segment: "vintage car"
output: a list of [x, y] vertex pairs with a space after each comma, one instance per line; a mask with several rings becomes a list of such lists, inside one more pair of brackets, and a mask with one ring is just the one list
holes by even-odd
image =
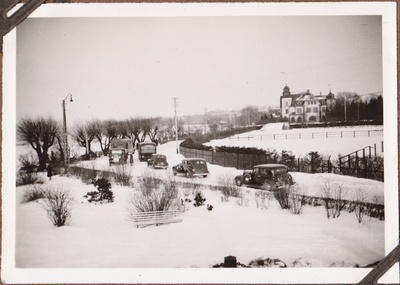
[[151, 159], [150, 157], [147, 161], [147, 166], [149, 167], [166, 169], [168, 168], [168, 164], [166, 156], [161, 154], [152, 154]]
[[202, 176], [205, 178], [209, 173], [208, 166], [207, 168], [207, 163], [204, 159], [198, 158], [186, 158], [188, 159], [183, 159], [182, 162], [172, 167], [173, 173], [175, 175], [179, 174], [183, 174], [187, 177]]
[[111, 150], [109, 154], [109, 164], [110, 166], [114, 164], [124, 164], [127, 162], [128, 154], [125, 150], [121, 149], [114, 149], [116, 150]]
[[281, 164], [262, 164], [254, 166], [252, 170], [244, 170], [243, 174], [235, 177], [235, 184], [238, 186], [246, 186], [271, 191], [275, 191], [280, 189], [287, 185], [291, 185], [296, 184], [292, 177], [288, 172], [288, 166]]

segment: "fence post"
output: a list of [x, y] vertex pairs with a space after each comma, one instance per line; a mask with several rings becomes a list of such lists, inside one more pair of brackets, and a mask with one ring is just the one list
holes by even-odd
[[355, 137], [355, 131], [353, 131], [353, 137]]
[[367, 178], [368, 175], [367, 174], [368, 169], [367, 165], [367, 161], [365, 159], [365, 147], [363, 150], [363, 156], [364, 172], [364, 178]]
[[374, 142], [374, 155], [376, 158], [376, 144]]
[[368, 130], [368, 137], [370, 137], [370, 130]]
[[299, 133], [299, 139], [301, 139], [301, 133]]
[[314, 133], [312, 133], [312, 139], [314, 139]]
[[328, 163], [328, 173], [331, 173], [332, 171], [332, 166], [329, 158]]
[[358, 150], [356, 153], [356, 168], [358, 168]]
[[300, 156], [298, 159], [298, 172], [300, 172]]
[[383, 153], [384, 151], [384, 145], [382, 140], [381, 142], [381, 147]]
[[273, 140], [275, 140], [275, 134], [273, 134]]
[[341, 138], [343, 138], [343, 131], [341, 131]]
[[367, 147], [369, 148], [369, 159], [371, 159], [371, 146]]
[[351, 157], [352, 156], [348, 155], [348, 162], [349, 170], [351, 167]]
[[326, 138], [328, 138], [328, 132], [326, 132]]
[[339, 170], [341, 174], [342, 172], [342, 163], [341, 159], [343, 158], [339, 157]]
[[285, 134], [286, 139], [287, 141], [287, 134]]

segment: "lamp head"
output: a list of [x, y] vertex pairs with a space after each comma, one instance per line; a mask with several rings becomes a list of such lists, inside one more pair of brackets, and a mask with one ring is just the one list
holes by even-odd
[[70, 102], [73, 102], [72, 95], [71, 93], [70, 96]]

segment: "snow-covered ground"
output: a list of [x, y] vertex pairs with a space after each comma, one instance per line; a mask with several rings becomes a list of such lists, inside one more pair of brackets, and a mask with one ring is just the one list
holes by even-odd
[[[385, 255], [385, 222], [374, 218], [365, 217], [362, 223], [358, 223], [354, 213], [343, 212], [338, 219], [327, 219], [324, 208], [305, 206], [301, 215], [295, 215], [286, 210], [282, 210], [277, 202], [273, 199], [266, 202], [266, 209], [257, 208], [256, 189], [242, 188], [244, 199], [230, 198], [229, 202], [223, 202], [221, 191], [213, 190], [208, 185], [218, 185], [221, 177], [234, 177], [243, 171], [209, 164], [210, 175], [206, 178], [188, 178], [172, 175], [171, 167], [180, 162], [183, 156], [176, 153], [175, 141], [158, 146], [158, 152], [167, 155], [170, 167], [166, 170], [150, 170], [145, 162], [139, 162], [136, 157], [133, 166], [126, 166], [135, 178], [146, 172], [186, 182], [191, 181], [202, 186], [195, 191], [200, 190], [207, 203], [213, 205], [213, 211], [208, 211], [205, 206], [198, 207], [188, 204], [186, 212], [182, 213], [182, 222], [155, 227], [137, 228], [129, 221], [127, 206], [133, 188], [111, 185], [115, 196], [115, 203], [96, 205], [88, 203], [83, 195], [96, 189], [91, 185], [83, 184], [79, 179], [55, 175], [51, 182], [42, 173], [45, 186], [63, 187], [69, 189], [74, 198], [71, 222], [67, 226], [59, 228], [53, 226], [40, 202], [20, 203], [20, 198], [29, 186], [16, 187], [16, 219], [15, 266], [22, 269], [33, 268], [86, 268], [93, 269], [128, 268], [137, 270], [169, 268], [188, 269], [208, 268], [213, 265], [222, 263], [227, 255], [236, 256], [239, 263], [246, 264], [259, 257], [279, 258], [290, 268], [296, 263], [307, 264], [314, 268], [330, 268], [326, 276], [338, 277], [331, 265], [349, 268], [357, 264], [363, 266], [381, 260]], [[384, 183], [370, 180], [332, 174], [291, 173], [299, 186], [306, 195], [318, 196], [322, 184], [327, 181], [345, 188], [346, 199], [353, 200], [357, 190], [362, 189], [367, 195], [370, 202], [384, 204]], [[104, 170], [113, 170], [116, 166], [109, 167], [107, 156], [95, 160], [80, 162], [79, 166]], [[195, 190], [181, 188], [180, 193], [184, 198], [184, 193], [193, 200]], [[210, 277], [215, 273], [209, 273], [196, 280], [217, 282]], [[246, 282], [256, 275], [244, 271], [242, 276], [247, 276]], [[273, 276], [261, 274], [260, 280], [264, 281]], [[150, 280], [155, 280], [150, 272]]]
[[[194, 178], [193, 182], [205, 184], [200, 189], [208, 204], [212, 204], [215, 208], [208, 212], [205, 206], [197, 208], [190, 204], [187, 212], [182, 214], [183, 222], [156, 227], [135, 228], [128, 219], [127, 203], [133, 188], [112, 185], [112, 189], [115, 194], [115, 203], [96, 205], [88, 203], [84, 196], [87, 192], [95, 190], [93, 185], [84, 185], [79, 179], [56, 176], [49, 182], [45, 176], [46, 185], [61, 186], [70, 190], [75, 198], [71, 222], [67, 227], [55, 228], [51, 223], [39, 202], [20, 204], [20, 197], [29, 186], [17, 187], [17, 205], [16, 266], [26, 268], [101, 267], [108, 268], [133, 267], [168, 268], [208, 267], [223, 262], [224, 256], [233, 255], [243, 264], [261, 256], [279, 258], [290, 267], [296, 259], [310, 260], [313, 267], [326, 267], [342, 262], [346, 268], [357, 264], [364, 266], [384, 258], [384, 222], [368, 217], [359, 225], [354, 213], [343, 213], [339, 219], [327, 219], [323, 207], [305, 207], [302, 215], [293, 215], [289, 211], [281, 209], [275, 200], [267, 201], [267, 209], [257, 208], [254, 194], [257, 190], [243, 188], [248, 204], [240, 207], [235, 198], [231, 198], [229, 202], [222, 202], [222, 192], [210, 189], [206, 184], [217, 184], [220, 176], [242, 173], [238, 170], [209, 165], [211, 175], [206, 178]], [[298, 183], [308, 190], [307, 194], [316, 194], [319, 184], [326, 179], [336, 183], [341, 183], [351, 189], [359, 187], [367, 190], [370, 196], [383, 201], [383, 183], [338, 175], [309, 174], [293, 173]], [[145, 162], [135, 161], [130, 171], [136, 176], [148, 171], [156, 173], [160, 176], [171, 176], [171, 169], [165, 170], [148, 169]], [[182, 156], [175, 153], [175, 142], [159, 146], [159, 152], [167, 155], [171, 166], [179, 162]], [[87, 167], [105, 170], [109, 169], [107, 157], [82, 163]], [[175, 177], [180, 181], [189, 181], [184, 177]], [[191, 193], [192, 200], [195, 193]]]
[[[213, 140], [205, 145], [216, 146], [258, 147], [267, 150], [275, 150], [279, 153], [283, 151], [291, 151], [296, 157], [303, 156], [312, 151], [317, 151], [322, 155], [327, 157], [331, 156], [332, 161], [336, 160], [339, 154], [343, 156], [368, 146], [374, 147], [375, 144], [377, 155], [382, 155], [383, 126], [366, 126], [344, 127], [322, 128], [286, 129], [282, 128], [285, 123], [273, 123], [265, 125], [262, 129], [258, 130], [236, 135], [232, 137], [218, 140]], [[276, 140], [269, 137], [276, 134]], [[351, 136], [355, 130], [356, 136]], [[328, 131], [328, 138], [325, 137]], [[286, 134], [288, 139], [284, 139]], [[342, 131], [343, 136], [339, 135]], [[370, 130], [370, 136], [367, 135]], [[311, 137], [314, 132], [314, 138]]]

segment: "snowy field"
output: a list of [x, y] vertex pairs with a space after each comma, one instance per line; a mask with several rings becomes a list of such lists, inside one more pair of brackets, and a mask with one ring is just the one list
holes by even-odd
[[[209, 165], [211, 174], [206, 178], [193, 178], [192, 182], [204, 184], [200, 189], [206, 203], [214, 206], [213, 211], [207, 211], [205, 206], [195, 208], [192, 204], [188, 204], [188, 209], [182, 216], [183, 222], [156, 227], [135, 228], [128, 219], [127, 203], [133, 188], [112, 185], [112, 190], [115, 195], [115, 203], [94, 205], [87, 202], [83, 195], [96, 189], [91, 185], [85, 185], [79, 179], [57, 176], [50, 181], [44, 176], [46, 185], [61, 186], [70, 190], [75, 199], [72, 214], [72, 219], [67, 227], [56, 228], [51, 224], [40, 202], [20, 203], [20, 198], [27, 186], [17, 187], [16, 212], [16, 266], [23, 268], [207, 268], [213, 265], [222, 263], [225, 256], [234, 255], [240, 263], [245, 264], [259, 257], [271, 257], [280, 259], [292, 268], [295, 262], [313, 267], [328, 267], [332, 266], [351, 267], [357, 264], [363, 266], [378, 261], [384, 257], [384, 222], [367, 216], [360, 225], [353, 213], [343, 212], [338, 219], [327, 219], [324, 208], [304, 206], [303, 215], [293, 215], [289, 211], [281, 209], [275, 200], [268, 201], [266, 209], [257, 208], [254, 189], [243, 188], [248, 204], [240, 206], [235, 198], [230, 198], [229, 202], [222, 202], [222, 192], [210, 189], [207, 185], [217, 185], [220, 177], [226, 175], [233, 176], [242, 172], [240, 170]], [[296, 181], [311, 195], [317, 195], [320, 183], [326, 180], [343, 185], [349, 189], [348, 200], [352, 197], [352, 189], [363, 188], [367, 193], [371, 200], [383, 202], [383, 183], [369, 180], [330, 174], [314, 174], [292, 173]], [[136, 177], [147, 171], [153, 172], [160, 176], [171, 177], [171, 169], [165, 170], [148, 169], [145, 162], [140, 162], [135, 159], [134, 165], [128, 169]], [[167, 155], [170, 167], [181, 160], [183, 156], [176, 154], [175, 141], [159, 146], [158, 152]], [[109, 170], [107, 156], [93, 161], [82, 162], [81, 166], [103, 170]], [[195, 194], [189, 189], [181, 189], [181, 193], [189, 191], [192, 199]], [[175, 177], [179, 181], [189, 181], [184, 177]]]
[[[236, 135], [232, 137], [218, 140], [213, 140], [205, 145], [216, 146], [256, 147], [268, 150], [275, 150], [280, 154], [283, 150], [292, 152], [296, 157], [303, 156], [312, 151], [318, 151], [318, 153], [327, 157], [331, 156], [332, 161], [336, 160], [339, 154], [343, 156], [368, 146], [374, 147], [376, 145], [377, 155], [382, 155], [383, 126], [366, 126], [344, 127], [320, 128], [309, 128], [285, 130], [282, 129], [284, 123], [273, 123], [265, 125], [262, 129], [258, 130]], [[275, 140], [270, 137], [275, 134]], [[354, 132], [356, 132], [356, 136], [352, 137]], [[328, 138], [325, 137], [328, 131]], [[367, 135], [370, 130], [370, 136]], [[314, 132], [314, 138], [311, 137]]]

